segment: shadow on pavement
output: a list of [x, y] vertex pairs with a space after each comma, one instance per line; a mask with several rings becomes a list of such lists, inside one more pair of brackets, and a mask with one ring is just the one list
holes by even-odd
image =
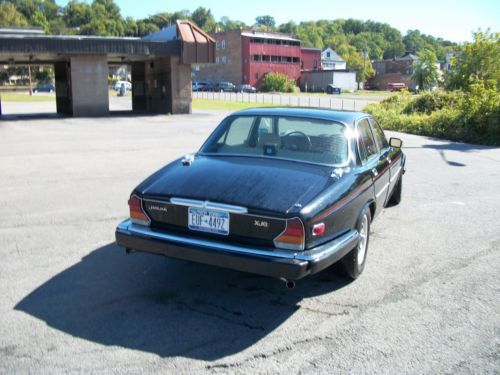
[[282, 324], [301, 307], [297, 304], [305, 297], [332, 292], [348, 284], [348, 279], [340, 278], [327, 272], [299, 281], [295, 289], [287, 290], [282, 282], [274, 279], [213, 267], [168, 259], [164, 257], [138, 253], [127, 256], [123, 249], [112, 243], [91, 252], [78, 263], [45, 282], [16, 305], [15, 309], [24, 312], [44, 321], [50, 326], [76, 337], [102, 344], [116, 346], [153, 353], [163, 357], [172, 356], [182, 356], [205, 360], [215, 360], [241, 351], [257, 342]]

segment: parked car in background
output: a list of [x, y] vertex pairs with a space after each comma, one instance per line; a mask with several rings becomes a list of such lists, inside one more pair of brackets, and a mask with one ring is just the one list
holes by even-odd
[[212, 92], [216, 91], [216, 85], [212, 83], [205, 83], [207, 84], [198, 91], [208, 92]]
[[233, 83], [224, 81], [222, 81], [218, 83], [217, 82], [216, 91], [227, 92], [234, 92], [236, 91], [236, 87]]
[[257, 92], [256, 88], [248, 84], [241, 84], [243, 85], [239, 85], [237, 90], [238, 92], [251, 93], [255, 93]]
[[132, 85], [130, 82], [126, 81], [116, 81], [112, 88], [116, 91], [119, 91], [122, 85], [125, 85], [125, 89], [128, 91], [130, 91], [132, 89]]
[[41, 92], [47, 92], [51, 93], [55, 92], [55, 88], [53, 84], [48, 83], [44, 83], [42, 84], [38, 84], [33, 90], [34, 93]]
[[354, 279], [362, 273], [366, 262], [371, 222], [388, 205], [398, 204], [401, 200], [406, 158], [401, 149], [402, 141], [396, 138], [387, 139], [377, 120], [367, 113], [297, 108], [254, 108], [235, 113], [222, 121], [198, 152], [173, 161], [146, 179], [133, 190], [129, 199], [130, 218], [118, 225], [115, 234], [117, 243], [129, 252], [141, 251], [274, 277], [287, 281], [287, 286], [293, 287], [293, 281], [323, 270], [339, 261], [349, 276]]
[[404, 89], [407, 89], [407, 85], [404, 83], [388, 83], [386, 86], [386, 90], [391, 91], [400, 91]]
[[203, 90], [207, 85], [207, 83], [205, 82], [193, 82], [192, 85], [192, 91], [195, 92], [199, 91], [203, 91]]

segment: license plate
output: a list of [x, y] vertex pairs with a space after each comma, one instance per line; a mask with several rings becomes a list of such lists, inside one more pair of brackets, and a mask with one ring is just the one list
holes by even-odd
[[189, 229], [199, 231], [218, 234], [225, 235], [229, 235], [229, 213], [222, 211], [218, 211], [210, 210], [199, 208], [189, 207], [188, 212], [188, 225]]

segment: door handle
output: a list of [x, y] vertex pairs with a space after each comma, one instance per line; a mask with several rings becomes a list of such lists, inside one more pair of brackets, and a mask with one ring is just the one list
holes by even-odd
[[376, 168], [374, 168], [371, 170], [374, 177], [376, 177], [378, 174], [378, 172]]

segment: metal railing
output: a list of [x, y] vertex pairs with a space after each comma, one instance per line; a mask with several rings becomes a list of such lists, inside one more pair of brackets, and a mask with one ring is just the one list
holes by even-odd
[[194, 99], [220, 100], [224, 101], [246, 103], [252, 103], [265, 105], [288, 106], [305, 107], [326, 108], [338, 110], [361, 111], [367, 105], [376, 101], [374, 100], [358, 99], [337, 97], [332, 95], [296, 95], [278, 94], [256, 93], [243, 93], [221, 92], [193, 92], [192, 95]]

